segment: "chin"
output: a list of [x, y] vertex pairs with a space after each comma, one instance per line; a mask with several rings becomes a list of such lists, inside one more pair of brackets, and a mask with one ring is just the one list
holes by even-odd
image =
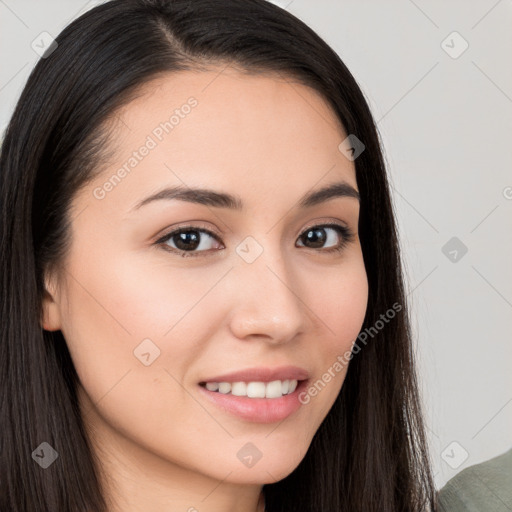
[[245, 467], [242, 465], [232, 472], [226, 480], [232, 483], [241, 484], [256, 484], [263, 485], [277, 482], [287, 477], [295, 470], [302, 460], [304, 456], [295, 456], [293, 455], [285, 456], [278, 451], [267, 457], [262, 456], [252, 467]]

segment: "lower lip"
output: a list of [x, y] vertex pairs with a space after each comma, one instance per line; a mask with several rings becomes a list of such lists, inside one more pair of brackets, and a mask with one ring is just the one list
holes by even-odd
[[298, 410], [302, 404], [299, 400], [299, 395], [303, 389], [307, 387], [307, 380], [300, 381], [295, 390], [291, 393], [278, 398], [251, 398], [244, 396], [237, 396], [208, 390], [204, 387], [199, 385], [200, 390], [206, 397], [222, 409], [245, 420], [258, 423], [273, 423], [283, 420]]

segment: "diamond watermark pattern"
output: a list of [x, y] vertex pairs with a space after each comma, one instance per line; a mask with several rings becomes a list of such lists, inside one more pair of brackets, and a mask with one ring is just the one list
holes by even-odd
[[353, 161], [365, 150], [365, 146], [361, 140], [354, 134], [351, 134], [339, 144], [338, 149], [345, 157], [351, 161]]
[[468, 48], [469, 44], [462, 36], [459, 32], [453, 30], [441, 43], [441, 47], [452, 59], [456, 59], [460, 57]]
[[458, 263], [462, 258], [468, 251], [467, 246], [458, 238], [454, 236], [442, 247], [442, 251], [448, 259], [454, 263]]
[[236, 251], [242, 259], [248, 263], [252, 263], [261, 255], [263, 251], [263, 247], [252, 237], [248, 236], [237, 246]]
[[31, 46], [32, 48], [40, 57], [45, 59], [51, 55], [55, 50], [58, 46], [58, 44], [52, 36], [47, 32], [43, 31], [32, 41]]
[[252, 443], [248, 442], [237, 452], [237, 456], [240, 461], [249, 468], [251, 468], [260, 460], [262, 456], [262, 452]]
[[469, 455], [462, 445], [456, 441], [453, 441], [445, 448], [441, 454], [442, 459], [453, 469], [459, 468], [467, 459]]
[[146, 366], [151, 365], [160, 355], [160, 350], [156, 344], [150, 339], [146, 338], [135, 348], [133, 352], [135, 356], [140, 362]]
[[36, 462], [44, 469], [48, 468], [59, 456], [58, 452], [54, 450], [52, 446], [46, 442], [42, 442], [32, 453], [32, 459]]

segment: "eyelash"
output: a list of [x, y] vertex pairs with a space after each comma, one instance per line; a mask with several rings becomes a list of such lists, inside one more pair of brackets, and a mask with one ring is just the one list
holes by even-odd
[[[210, 251], [185, 251], [170, 247], [165, 243], [175, 236], [190, 231], [194, 231], [207, 234], [219, 242], [222, 243], [217, 235], [207, 229], [196, 226], [190, 225], [181, 227], [159, 238], [154, 244], [163, 246], [164, 250], [185, 257], [198, 257], [202, 253]], [[335, 223], [314, 225], [307, 228], [301, 233], [301, 235], [314, 229], [323, 228], [332, 228], [342, 235], [342, 241], [338, 246], [324, 250], [318, 249], [320, 252], [327, 253], [340, 253], [354, 238], [354, 234], [351, 229], [343, 225]]]

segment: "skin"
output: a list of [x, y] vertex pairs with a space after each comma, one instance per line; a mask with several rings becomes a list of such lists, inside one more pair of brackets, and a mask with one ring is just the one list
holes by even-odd
[[[76, 195], [72, 205], [72, 245], [63, 265], [62, 278], [48, 275], [43, 324], [46, 330], [62, 330], [80, 379], [79, 396], [83, 419], [101, 463], [110, 511], [199, 512], [263, 511], [262, 485], [283, 479], [297, 467], [341, 389], [348, 367], [343, 368], [312, 400], [282, 422], [269, 424], [250, 422], [223, 411], [200, 395], [198, 383], [208, 377], [250, 367], [295, 364], [308, 370], [314, 383], [353, 343], [361, 329], [367, 305], [368, 284], [358, 233], [359, 204], [356, 198], [339, 197], [305, 210], [296, 206], [303, 194], [343, 179], [357, 189], [354, 164], [337, 149], [347, 135], [331, 109], [319, 94], [303, 85], [270, 75], [247, 75], [231, 67], [198, 72], [186, 71], [166, 75], [144, 85], [143, 94], [119, 111], [113, 123], [116, 152], [99, 177]], [[158, 200], [130, 213], [132, 206], [166, 185], [199, 186], [239, 195], [245, 204], [242, 212], [173, 200]], [[94, 197], [94, 189], [103, 185], [172, 111], [185, 103], [193, 95], [199, 104], [102, 199]], [[202, 232], [198, 257], [180, 257], [153, 243], [176, 227], [197, 223], [219, 236], [220, 242]], [[355, 236], [339, 253], [325, 253], [326, 249], [340, 244], [344, 236], [326, 227], [324, 245], [312, 246], [298, 240], [307, 228], [328, 222], [346, 223]], [[248, 264], [235, 250], [247, 236], [252, 236], [264, 250], [258, 258]], [[160, 355], [147, 367], [134, 354], [134, 349], [147, 337], [160, 349]], [[236, 454], [249, 441], [264, 455], [253, 467], [246, 467]], [[177, 248], [177, 236], [166, 245]]]

